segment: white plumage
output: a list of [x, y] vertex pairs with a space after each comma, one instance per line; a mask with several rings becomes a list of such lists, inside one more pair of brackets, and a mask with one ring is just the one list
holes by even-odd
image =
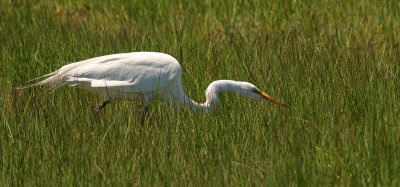
[[26, 87], [42, 85], [50, 85], [56, 88], [64, 85], [75, 86], [98, 94], [106, 98], [106, 101], [95, 110], [98, 112], [108, 103], [113, 100], [143, 100], [145, 107], [143, 115], [143, 121], [150, 100], [157, 95], [161, 95], [162, 99], [176, 106], [187, 106], [192, 107], [193, 112], [206, 111], [217, 106], [219, 102], [218, 97], [218, 92], [226, 91], [235, 92], [256, 99], [266, 99], [281, 105], [285, 105], [266, 94], [250, 83], [227, 80], [221, 80], [212, 82], [206, 90], [206, 102], [202, 104], [195, 102], [184, 94], [181, 84], [181, 77], [182, 71], [179, 62], [173, 57], [167, 54], [155, 52], [134, 52], [128, 53], [115, 54], [97, 57], [69, 64], [62, 67], [56, 71], [38, 78], [48, 77], [37, 83], [31, 85]]

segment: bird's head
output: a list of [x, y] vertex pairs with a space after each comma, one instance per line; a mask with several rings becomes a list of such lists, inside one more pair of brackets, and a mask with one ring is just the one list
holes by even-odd
[[246, 83], [245, 85], [242, 85], [242, 94], [254, 99], [265, 100], [267, 100], [279, 105], [283, 107], [287, 107], [288, 106], [279, 101], [267, 94], [261, 91], [255, 86], [250, 83]]
[[240, 94], [254, 99], [265, 100], [267, 100], [284, 107], [288, 107], [286, 105], [267, 94], [261, 91], [257, 87], [250, 83], [230, 80], [217, 80], [219, 81], [215, 81], [210, 84], [206, 91], [206, 96], [207, 102], [205, 102], [214, 106], [218, 105], [219, 102], [218, 95], [219, 92], [227, 91]]

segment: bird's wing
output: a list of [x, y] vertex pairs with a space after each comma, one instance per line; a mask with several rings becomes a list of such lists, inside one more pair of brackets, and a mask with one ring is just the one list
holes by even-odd
[[67, 81], [69, 84], [69, 86], [76, 86], [80, 84], [81, 83], [90, 83], [90, 87], [94, 88], [107, 87], [111, 87], [109, 88], [116, 87], [125, 87], [134, 86], [134, 83], [132, 83], [125, 81], [119, 81], [102, 79], [102, 80], [86, 78], [70, 77]]
[[94, 88], [106, 87], [116, 89], [123, 89], [124, 92], [140, 92], [145, 93], [152, 92], [156, 89], [162, 90], [169, 86], [171, 81], [177, 79], [180, 81], [181, 69], [178, 62], [172, 57], [168, 55], [155, 53], [147, 53], [137, 52], [139, 53], [118, 54], [98, 57], [84, 61], [71, 64], [65, 66], [60, 69], [59, 74], [70, 86], [93, 87]]
[[133, 88], [134, 84], [132, 83], [130, 83], [126, 81], [122, 81], [108, 80], [92, 80], [91, 82], [91, 86], [92, 88], [101, 87], [106, 87], [111, 88], [116, 87], [114, 88], [123, 87], [128, 87], [132, 86]]

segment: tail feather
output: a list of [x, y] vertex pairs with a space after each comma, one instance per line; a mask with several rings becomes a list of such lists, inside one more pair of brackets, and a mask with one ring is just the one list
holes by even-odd
[[60, 87], [64, 84], [62, 80], [61, 76], [58, 75], [58, 71], [57, 71], [50, 73], [34, 79], [33, 79], [26, 82], [30, 82], [43, 78], [47, 78], [43, 80], [39, 82], [37, 82], [26, 86], [20, 87], [15, 88], [17, 89], [24, 89], [38, 86], [45, 85], [51, 85], [51, 89], [55, 89]]
[[59, 71], [55, 71], [53, 72], [52, 72], [48, 74], [35, 78], [27, 81], [28, 82], [36, 81], [37, 80], [43, 78], [52, 76], [57, 74], [58, 72]]

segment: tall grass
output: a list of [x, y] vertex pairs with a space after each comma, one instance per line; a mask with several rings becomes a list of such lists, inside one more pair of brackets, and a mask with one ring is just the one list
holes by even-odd
[[[366, 0], [356, 1], [230, 1], [104, 1], [14, 1], [0, 0], [0, 91], [0, 185], [96, 185], [100, 184], [131, 185], [279, 185], [400, 185], [400, 162], [399, 73], [400, 3], [393, 0], [375, 2]], [[221, 105], [215, 113], [197, 116], [185, 110], [178, 110], [157, 99], [152, 101], [144, 127], [140, 126], [141, 102], [118, 101], [106, 107], [97, 121], [94, 116], [94, 108], [104, 100], [98, 96], [79, 89], [64, 88], [50, 93], [44, 88], [16, 91], [15, 87], [27, 84], [26, 81], [55, 70], [68, 63], [102, 55], [132, 51], [158, 51], [170, 54], [180, 61], [183, 71], [183, 85], [185, 92], [195, 100], [204, 102], [207, 85], [216, 79], [230, 79], [250, 82], [291, 106], [291, 110], [281, 108], [270, 103], [256, 101], [226, 93], [221, 94]]]

